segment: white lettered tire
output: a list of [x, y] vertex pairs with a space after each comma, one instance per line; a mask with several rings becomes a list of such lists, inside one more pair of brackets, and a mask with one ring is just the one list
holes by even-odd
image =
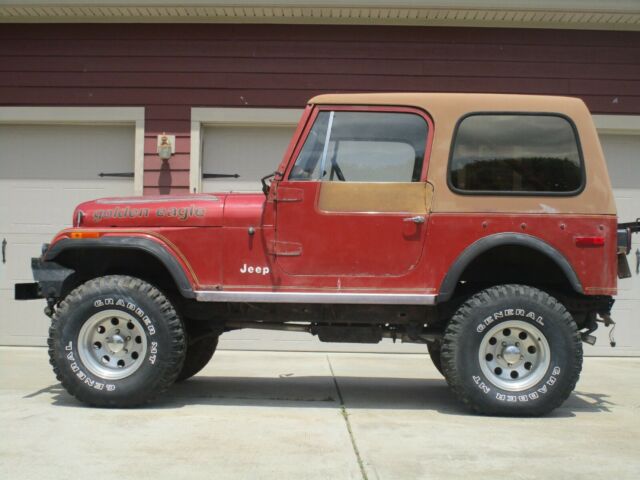
[[57, 378], [71, 395], [90, 405], [109, 407], [130, 407], [144, 404], [167, 389], [176, 379], [182, 368], [186, 349], [183, 324], [171, 303], [160, 291], [148, 283], [134, 277], [114, 275], [93, 279], [76, 288], [60, 303], [53, 317], [48, 340], [50, 361]]
[[492, 415], [535, 416], [546, 414], [561, 405], [575, 388], [582, 366], [582, 346], [577, 327], [570, 314], [560, 302], [541, 290], [524, 285], [500, 285], [479, 292], [464, 303], [453, 316], [445, 331], [441, 355], [443, 370], [448, 383], [458, 398], [475, 412]]

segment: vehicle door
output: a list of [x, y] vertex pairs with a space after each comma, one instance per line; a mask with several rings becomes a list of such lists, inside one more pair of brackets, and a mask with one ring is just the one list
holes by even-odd
[[423, 252], [432, 192], [431, 185], [425, 180], [428, 152], [433, 129], [430, 118], [420, 110], [400, 107], [320, 107], [314, 111], [303, 135], [305, 139], [297, 148], [276, 192], [276, 238], [273, 249], [279, 268], [288, 275], [323, 276], [368, 276], [377, 277], [402, 276], [416, 268]]

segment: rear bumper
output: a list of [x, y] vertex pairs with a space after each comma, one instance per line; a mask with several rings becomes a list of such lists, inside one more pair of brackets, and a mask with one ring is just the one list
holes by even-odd
[[14, 289], [14, 298], [17, 300], [27, 300], [43, 298], [60, 298], [62, 294], [65, 281], [74, 273], [74, 270], [62, 266], [54, 262], [48, 261], [43, 261], [41, 257], [32, 258], [31, 264], [33, 275], [36, 282], [15, 284]]

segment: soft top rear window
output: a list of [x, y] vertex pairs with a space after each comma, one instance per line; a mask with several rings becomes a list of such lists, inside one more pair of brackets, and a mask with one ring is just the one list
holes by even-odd
[[584, 186], [584, 166], [576, 129], [569, 119], [559, 114], [509, 113], [477, 113], [463, 117], [455, 130], [451, 151], [449, 169], [449, 186], [460, 193], [477, 194], [551, 195], [573, 195], [579, 193]]

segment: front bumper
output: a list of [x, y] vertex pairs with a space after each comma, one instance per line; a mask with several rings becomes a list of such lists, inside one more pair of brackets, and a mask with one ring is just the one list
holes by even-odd
[[14, 298], [17, 300], [27, 300], [43, 298], [60, 298], [64, 289], [64, 285], [67, 280], [75, 271], [64, 267], [54, 262], [48, 261], [43, 261], [42, 257], [36, 258], [32, 258], [31, 265], [33, 276], [36, 282], [28, 283], [19, 283], [14, 285]]

